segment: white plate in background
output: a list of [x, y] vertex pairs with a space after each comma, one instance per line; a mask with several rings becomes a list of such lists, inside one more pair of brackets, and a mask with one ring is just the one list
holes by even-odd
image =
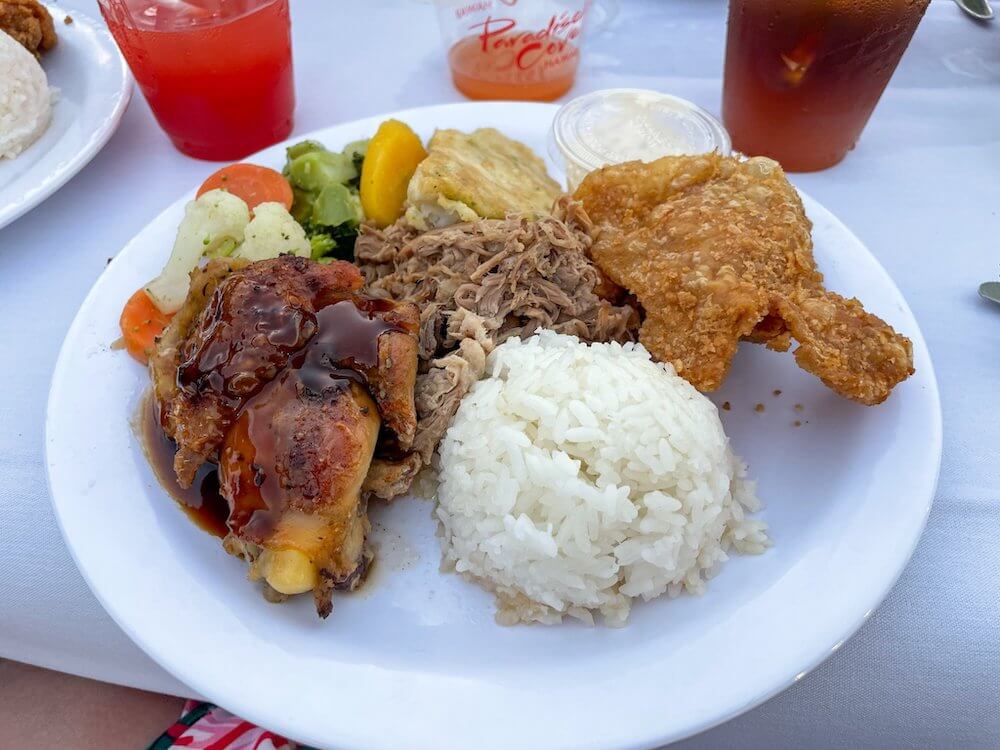
[[[314, 746], [344, 748], [572, 748], [576, 750], [653, 747], [699, 732], [758, 704], [795, 681], [837, 649], [881, 602], [902, 570], [923, 528], [936, 483], [941, 447], [941, 415], [935, 376], [922, 334], [899, 290], [861, 242], [823, 207], [803, 195], [814, 228], [815, 254], [830, 288], [858, 298], [913, 341], [916, 373], [877, 408], [844, 401], [795, 365], [791, 355], [744, 344], [715, 403], [730, 402], [732, 410], [720, 412], [735, 449], [749, 462], [775, 546], [762, 556], [734, 556], [702, 595], [634, 604], [628, 625], [620, 629], [579, 625], [502, 627], [494, 624], [492, 596], [454, 575], [441, 572], [430, 502], [409, 497], [371, 507], [379, 556], [370, 581], [356, 594], [337, 594], [328, 620], [317, 619], [310, 596], [273, 606], [246, 579], [245, 564], [222, 551], [219, 540], [195, 528], [153, 477], [130, 426], [149, 377], [125, 352], [111, 349], [122, 305], [135, 289], [161, 271], [191, 190], [145, 228], [113, 260], [90, 292], [67, 335], [53, 378], [46, 427], [47, 465], [55, 512], [73, 558], [99, 600], [126, 633], [157, 662], [200, 694], [249, 720]], [[418, 109], [347, 123], [297, 137], [317, 139], [334, 149], [371, 134], [385, 117], [398, 117], [427, 138], [436, 127], [495, 127], [543, 153], [554, 106], [503, 102], [458, 104]], [[247, 160], [280, 168], [285, 158], [282, 144]]]
[[[49, 85], [59, 90], [49, 127], [38, 140], [14, 159], [0, 159], [0, 229], [46, 199], [78, 172], [100, 151], [117, 128], [132, 94], [132, 79], [125, 62], [103, 21], [92, 19], [78, 11], [47, 5], [53, 19], [58, 41], [53, 49], [42, 55], [41, 64], [48, 78]], [[73, 18], [73, 24], [63, 23], [67, 14]]]

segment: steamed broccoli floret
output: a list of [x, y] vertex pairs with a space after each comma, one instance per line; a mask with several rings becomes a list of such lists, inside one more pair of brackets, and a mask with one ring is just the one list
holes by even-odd
[[307, 225], [306, 229], [312, 249], [312, 259], [326, 258], [344, 260], [354, 262], [354, 243], [358, 232], [357, 225], [343, 224], [336, 227], [323, 227], [312, 225]]
[[283, 172], [293, 188], [293, 203], [291, 214], [302, 226], [308, 239], [310, 256], [316, 260], [343, 259], [353, 261], [353, 247], [360, 222], [364, 219], [359, 196], [360, 176], [369, 140], [359, 140], [346, 145], [342, 152], [331, 152], [315, 141], [304, 141], [287, 148], [287, 161]]
[[323, 233], [315, 233], [309, 236], [309, 240], [311, 248], [311, 259], [318, 260], [330, 254], [336, 247], [336, 242], [330, 235]]

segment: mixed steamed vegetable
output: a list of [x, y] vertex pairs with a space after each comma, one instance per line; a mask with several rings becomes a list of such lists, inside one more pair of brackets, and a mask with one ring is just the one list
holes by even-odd
[[331, 257], [352, 261], [354, 240], [360, 224], [364, 217], [359, 191], [359, 180], [368, 145], [367, 140], [353, 142], [340, 152], [330, 151], [317, 142], [307, 140], [289, 147], [283, 174], [291, 185], [294, 198], [291, 209], [292, 215], [304, 228], [311, 244], [312, 259]]
[[185, 209], [168, 262], [158, 277], [133, 294], [122, 311], [120, 322], [125, 348], [137, 359], [145, 364], [157, 338], [186, 299], [190, 274], [205, 258], [238, 257], [254, 262], [289, 253], [326, 263], [334, 259], [353, 260], [355, 239], [364, 220], [381, 227], [392, 223], [402, 215], [408, 182], [426, 153], [418, 136], [404, 123], [392, 119], [383, 122], [371, 139], [351, 142], [340, 152], [331, 151], [316, 141], [306, 140], [288, 147], [282, 173], [259, 165], [240, 163], [224, 167], [207, 178]]

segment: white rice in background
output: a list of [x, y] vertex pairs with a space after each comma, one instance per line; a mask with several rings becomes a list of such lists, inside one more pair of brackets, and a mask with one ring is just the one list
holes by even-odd
[[6, 33], [0, 30], [0, 159], [14, 158], [41, 136], [50, 124], [54, 90], [50, 90], [45, 73], [36, 59], [23, 47]]
[[727, 552], [760, 553], [770, 544], [763, 521], [745, 519], [745, 513], [760, 508], [751, 483], [744, 480], [745, 466], [732, 453], [714, 405], [666, 365], [654, 363], [642, 345], [584, 344], [574, 337], [545, 331], [524, 341], [511, 339], [489, 354], [487, 376], [465, 397], [441, 446], [438, 508], [445, 564], [496, 591], [499, 623], [558, 622], [566, 614], [591, 622], [598, 611], [609, 625], [624, 625], [633, 599], [700, 591], [728, 557]]

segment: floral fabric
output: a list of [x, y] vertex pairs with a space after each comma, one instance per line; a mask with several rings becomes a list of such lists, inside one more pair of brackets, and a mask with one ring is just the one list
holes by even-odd
[[188, 700], [185, 705], [180, 718], [149, 746], [148, 750], [166, 750], [170, 748], [184, 748], [188, 750], [315, 750], [306, 746], [296, 743], [244, 720], [213, 704]]

